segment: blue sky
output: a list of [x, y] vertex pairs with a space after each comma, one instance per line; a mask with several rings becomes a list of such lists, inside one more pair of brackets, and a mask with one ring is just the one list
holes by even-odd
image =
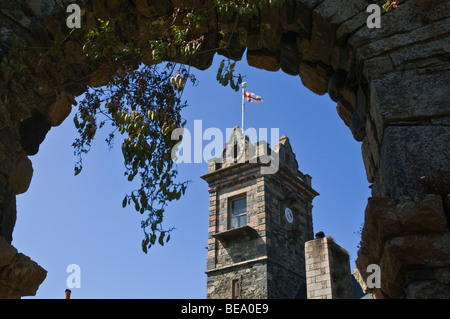
[[[30, 187], [26, 193], [17, 196], [17, 220], [12, 243], [19, 251], [29, 256], [49, 272], [34, 298], [64, 298], [68, 264], [78, 264], [81, 271], [81, 288], [72, 288], [72, 298], [167, 298], [206, 298], [206, 249], [208, 237], [208, 185], [199, 177], [207, 172], [207, 163], [182, 163], [178, 165], [180, 180], [191, 180], [185, 195], [166, 209], [165, 225], [175, 227], [170, 240], [164, 247], [155, 244], [146, 255], [141, 250], [142, 232], [140, 228], [141, 215], [131, 207], [122, 208], [122, 199], [133, 188], [123, 175], [124, 170], [120, 139], [116, 139], [116, 144], [110, 151], [104, 141], [108, 131], [99, 132], [92, 150], [84, 157], [82, 174], [73, 176], [75, 159], [71, 145], [77, 136], [72, 113], [62, 125], [50, 130], [37, 155], [30, 157], [33, 163], [34, 173]], [[249, 67], [244, 60], [237, 63], [236, 71], [246, 76], [247, 90], [261, 96], [264, 101], [261, 105], [246, 103], [245, 128], [279, 128], [281, 135], [288, 135], [301, 171], [312, 176], [312, 187], [321, 194], [313, 200], [313, 231], [322, 230], [350, 253], [352, 270], [360, 238], [358, 232], [363, 221], [364, 211], [370, 193], [361, 155], [361, 143], [354, 140], [351, 133], [336, 113], [336, 104], [327, 95], [319, 96], [306, 89], [298, 76], [285, 75], [282, 71], [270, 72]], [[187, 86], [183, 98], [187, 99], [189, 106], [183, 110], [183, 117], [188, 121], [186, 126], [192, 133], [194, 120], [202, 120], [203, 129], [217, 127], [223, 131], [241, 124], [241, 94], [216, 82], [216, 72], [222, 57], [216, 55], [213, 66], [205, 71], [193, 70], [199, 82], [197, 87]], [[210, 142], [204, 140], [203, 147]]]

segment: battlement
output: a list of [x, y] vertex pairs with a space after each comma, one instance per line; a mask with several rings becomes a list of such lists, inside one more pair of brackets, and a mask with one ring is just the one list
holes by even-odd
[[223, 175], [225, 170], [238, 167], [241, 164], [255, 164], [255, 166], [269, 166], [276, 167], [275, 172], [281, 170], [287, 173], [301, 182], [311, 187], [311, 176], [307, 174], [303, 174], [299, 169], [298, 163], [287, 136], [282, 136], [274, 147], [270, 149], [270, 145], [267, 141], [263, 140], [252, 143], [249, 137], [244, 135], [240, 126], [235, 126], [229, 139], [222, 152], [222, 156], [208, 159], [208, 173], [201, 177], [207, 181], [218, 173]]

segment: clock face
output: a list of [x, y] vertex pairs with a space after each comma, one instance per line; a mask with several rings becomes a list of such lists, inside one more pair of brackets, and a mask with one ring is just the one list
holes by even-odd
[[290, 223], [294, 222], [293, 221], [293, 215], [292, 211], [288, 208], [285, 209], [285, 214], [286, 220]]

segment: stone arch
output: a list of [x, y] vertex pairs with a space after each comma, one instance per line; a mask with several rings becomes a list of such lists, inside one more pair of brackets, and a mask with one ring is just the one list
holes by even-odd
[[[328, 94], [337, 104], [337, 112], [357, 140], [362, 142], [362, 153], [368, 180], [372, 185], [372, 196], [367, 203], [361, 248], [356, 261], [361, 282], [365, 283], [367, 265], [378, 264], [381, 268], [382, 287], [373, 290], [376, 297], [450, 297], [450, 255], [448, 222], [450, 209], [450, 126], [449, 84], [450, 80], [450, 6], [446, 0], [428, 1], [424, 0], [400, 1], [400, 9], [381, 15], [381, 29], [369, 29], [366, 24], [368, 14], [366, 10], [370, 0], [287, 0], [279, 7], [262, 6], [257, 15], [251, 18], [228, 18], [217, 15], [212, 0], [195, 1], [194, 9], [208, 16], [206, 25], [197, 32], [204, 36], [203, 46], [206, 52], [191, 59], [192, 66], [206, 70], [211, 64], [219, 41], [218, 30], [231, 33], [228, 49], [217, 52], [238, 61], [246, 51], [248, 65], [271, 71], [282, 70], [288, 74], [300, 77], [305, 86], [319, 95]], [[32, 74], [12, 88], [16, 95], [24, 97], [23, 101], [9, 103], [3, 91], [0, 106], [0, 269], [21, 269], [20, 276], [4, 270], [12, 276], [0, 277], [0, 297], [17, 297], [34, 294], [45, 277], [46, 271], [10, 245], [16, 212], [14, 196], [27, 190], [33, 170], [27, 156], [35, 153], [49, 129], [62, 123], [69, 114], [75, 96], [84, 92], [86, 85], [101, 86], [115, 70], [107, 65], [100, 65], [97, 71], [86, 68], [80, 44], [69, 39], [64, 44], [59, 68], [50, 68], [41, 74]], [[97, 18], [110, 20], [116, 34], [124, 43], [132, 42], [141, 48], [143, 63], [152, 63], [148, 39], [163, 37], [167, 20], [177, 11], [192, 10], [192, 1], [139, 0], [121, 1], [93, 0], [83, 6], [83, 23], [93, 26]], [[0, 10], [1, 56], [7, 56], [12, 38], [36, 46], [50, 46], [53, 40], [63, 40], [67, 32], [65, 21], [67, 15], [62, 4], [47, 0], [17, 6], [12, 1]], [[41, 84], [47, 82], [58, 84], [61, 89], [57, 93]], [[74, 76], [85, 80], [75, 84], [69, 80]]]

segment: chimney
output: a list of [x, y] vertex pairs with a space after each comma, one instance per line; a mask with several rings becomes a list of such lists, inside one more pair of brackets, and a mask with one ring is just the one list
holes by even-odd
[[66, 289], [65, 292], [65, 299], [70, 299], [71, 291], [72, 290]]
[[323, 231], [319, 231], [315, 233], [315, 238], [317, 239], [326, 237], [325, 236], [325, 235]]
[[316, 239], [305, 242], [305, 259], [307, 287], [307, 299], [354, 299], [351, 279], [349, 255], [347, 251], [336, 244], [331, 236], [325, 237], [324, 233], [321, 231], [316, 233]]

